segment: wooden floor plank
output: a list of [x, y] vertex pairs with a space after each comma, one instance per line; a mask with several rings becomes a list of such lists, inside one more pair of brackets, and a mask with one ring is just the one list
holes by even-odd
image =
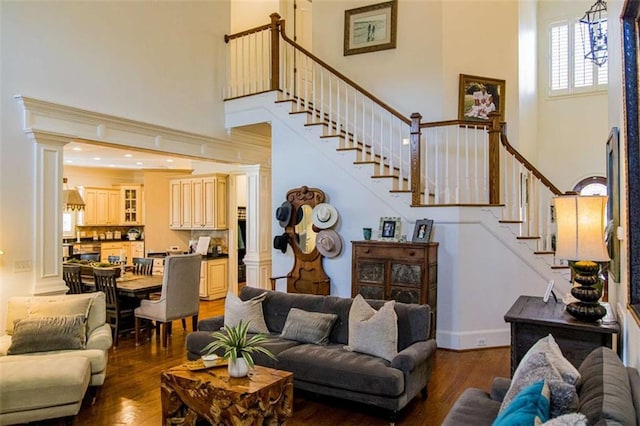
[[[161, 425], [160, 372], [186, 361], [185, 337], [190, 331], [190, 321], [187, 321], [187, 331], [183, 330], [179, 320], [173, 323], [173, 332], [166, 350], [161, 350], [159, 337], [136, 348], [133, 335], [121, 338], [118, 349], [110, 349], [106, 380], [99, 392], [96, 403], [92, 406], [85, 401], [81, 410], [74, 420], [73, 425], [101, 425], [108, 426], [119, 425], [154, 426]], [[439, 349], [436, 354], [434, 372], [428, 387], [429, 395], [426, 401], [417, 396], [399, 415], [396, 424], [411, 426], [440, 425], [442, 421], [458, 396], [466, 387], [477, 387], [488, 390], [493, 377], [510, 375], [510, 348], [492, 348], [481, 350], [459, 352]], [[294, 394], [294, 416], [286, 425], [301, 426], [332, 426], [389, 425], [387, 412], [367, 406], [324, 396], [320, 396], [296, 390]], [[224, 301], [201, 301], [200, 318], [207, 318], [223, 313]], [[65, 424], [61, 419], [38, 424], [56, 426]]]

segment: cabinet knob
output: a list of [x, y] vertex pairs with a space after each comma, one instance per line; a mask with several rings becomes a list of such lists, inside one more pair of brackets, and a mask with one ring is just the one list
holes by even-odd
[[367, 248], [365, 249], [364, 250], [365, 253], [369, 253], [370, 251], [371, 250]]
[[414, 256], [415, 255], [415, 251], [410, 251], [409, 254], [410, 256]]

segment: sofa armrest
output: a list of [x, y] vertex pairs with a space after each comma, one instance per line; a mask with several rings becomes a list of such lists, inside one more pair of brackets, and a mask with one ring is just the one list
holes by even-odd
[[492, 383], [490, 393], [490, 398], [495, 401], [502, 402], [511, 384], [511, 380], [507, 378], [501, 377], [495, 377]]
[[437, 347], [435, 339], [429, 339], [431, 340], [415, 342], [398, 353], [391, 362], [391, 367], [396, 368], [406, 373], [410, 373], [417, 366], [434, 355]]
[[86, 349], [98, 349], [106, 351], [112, 346], [112, 334], [110, 325], [106, 323], [94, 329], [92, 333], [87, 337]]
[[198, 331], [219, 331], [224, 325], [224, 316], [218, 316], [206, 319], [198, 321], [197, 327]]

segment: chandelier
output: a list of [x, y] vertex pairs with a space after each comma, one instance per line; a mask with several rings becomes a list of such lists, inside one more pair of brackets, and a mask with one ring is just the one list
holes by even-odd
[[66, 176], [63, 180], [64, 187], [63, 190], [63, 207], [65, 211], [84, 210], [85, 204], [78, 190], [76, 189], [67, 189], [67, 180]]
[[607, 5], [605, 0], [597, 0], [580, 20], [581, 25], [584, 50], [584, 58], [591, 61], [597, 65], [600, 66], [606, 63], [608, 57], [607, 40]]

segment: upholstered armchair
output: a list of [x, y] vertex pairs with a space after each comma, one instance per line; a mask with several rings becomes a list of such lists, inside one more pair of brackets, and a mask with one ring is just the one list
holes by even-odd
[[142, 300], [140, 306], [135, 311], [136, 346], [140, 343], [139, 339], [141, 319], [156, 321], [161, 326], [161, 346], [166, 349], [167, 345], [168, 328], [172, 321], [192, 317], [192, 328], [196, 330], [199, 310], [199, 293], [201, 258], [201, 254], [190, 254], [186, 255], [175, 255], [166, 257], [165, 262], [162, 289], [160, 299], [156, 300]]

